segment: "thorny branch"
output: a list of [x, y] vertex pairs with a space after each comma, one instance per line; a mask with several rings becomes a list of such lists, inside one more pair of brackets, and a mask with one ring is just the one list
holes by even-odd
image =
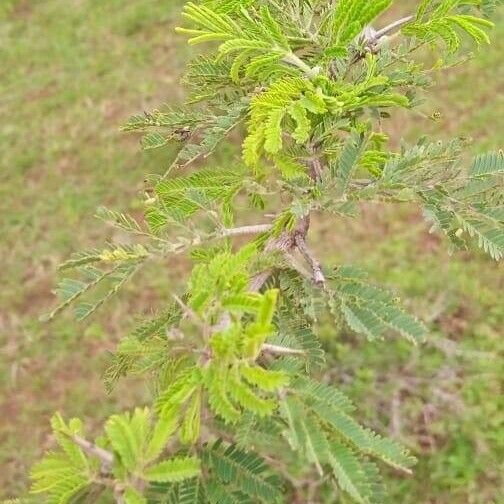
[[382, 38], [388, 35], [393, 32], [397, 29], [412, 21], [415, 17], [414, 15], [410, 15], [397, 20], [393, 22], [381, 29], [375, 32], [373, 39], [369, 42], [376, 43]]
[[266, 343], [262, 345], [262, 352], [280, 356], [291, 355], [305, 355], [306, 351], [299, 349], [294, 349], [286, 347], [270, 344]]
[[326, 280], [321, 268], [321, 264], [315, 257], [308, 247], [305, 240], [302, 236], [298, 235], [295, 239], [297, 247], [300, 252], [311, 267], [313, 274], [313, 279], [316, 284], [323, 286]]
[[112, 465], [114, 460], [114, 455], [110, 452], [77, 435], [72, 435], [71, 438], [76, 445], [80, 447], [83, 451], [89, 455], [97, 458], [101, 461], [102, 465], [101, 469], [103, 474], [110, 474], [112, 469]]
[[101, 475], [107, 478], [106, 483], [111, 486], [116, 504], [125, 504], [126, 502], [124, 495], [124, 484], [116, 480], [112, 479], [113, 471], [114, 454], [111, 452], [102, 448], [78, 435], [71, 435], [70, 437], [74, 443], [82, 449], [87, 455], [98, 458], [101, 462]]
[[283, 61], [288, 64], [295, 66], [303, 71], [309, 79], [313, 79], [317, 77], [320, 73], [320, 67], [311, 67], [295, 54], [291, 52], [284, 56]]
[[[373, 53], [377, 53], [380, 48], [381, 42], [391, 33], [412, 21], [415, 17], [414, 15], [410, 15], [397, 20], [379, 30], [375, 30], [372, 26], [367, 26], [359, 37], [359, 40], [365, 44], [365, 48]], [[366, 51], [359, 51], [351, 61], [349, 68], [354, 64], [364, 58]]]
[[262, 272], [258, 273], [253, 277], [252, 278], [250, 282], [249, 288], [251, 292], [258, 292], [263, 286], [267, 281], [273, 273], [273, 270], [269, 269]]
[[204, 242], [209, 242], [227, 238], [249, 235], [264, 233], [270, 230], [272, 226], [271, 224], [257, 224], [259, 225], [246, 226], [235, 228], [225, 228], [219, 229], [209, 234], [198, 235], [191, 239], [180, 238], [177, 242], [169, 242], [169, 241], [151, 234], [146, 235], [163, 243], [162, 252], [172, 254], [181, 254], [191, 247], [199, 246]]
[[366, 45], [371, 51], [375, 52], [379, 49], [380, 43], [387, 36], [392, 33], [406, 24], [410, 23], [415, 17], [414, 15], [410, 15], [397, 20], [391, 23], [383, 28], [379, 30], [375, 30], [372, 26], [367, 26], [364, 30], [360, 36], [360, 38]]
[[180, 307], [182, 310], [184, 314], [185, 318], [192, 320], [195, 324], [203, 328], [205, 327], [202, 323], [202, 322], [196, 313], [180, 299], [177, 295], [173, 294], [172, 295], [172, 296], [176, 302]]
[[257, 225], [246, 226], [235, 228], [231, 228], [223, 229], [221, 236], [226, 237], [242, 236], [246, 235], [257, 234], [267, 232], [272, 229], [272, 224], [259, 224]]

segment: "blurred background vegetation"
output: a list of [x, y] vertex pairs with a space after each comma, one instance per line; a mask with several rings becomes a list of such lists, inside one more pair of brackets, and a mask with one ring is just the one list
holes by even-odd
[[[123, 384], [108, 397], [100, 379], [109, 352], [134, 323], [134, 316], [160, 306], [188, 268], [180, 258], [167, 263], [166, 274], [148, 270], [87, 325], [78, 324], [67, 314], [49, 326], [39, 323], [37, 318], [51, 306], [57, 264], [74, 250], [121, 238], [92, 217], [99, 204], [140, 215], [144, 174], [164, 172], [172, 152], [140, 153], [137, 138], [119, 133], [118, 128], [131, 114], [183, 99], [179, 78], [189, 52], [183, 40], [174, 35], [181, 0], [0, 0], [0, 217], [0, 498], [15, 495], [25, 490], [29, 465], [51, 444], [47, 421], [54, 410], [85, 418], [93, 429], [108, 414], [146, 396], [143, 384]], [[421, 460], [412, 479], [391, 474], [392, 503], [497, 504], [504, 496], [504, 408], [502, 391], [503, 315], [504, 269], [475, 251], [448, 255], [443, 240], [432, 234], [411, 207], [364, 209], [363, 219], [347, 223], [319, 221], [312, 241], [327, 263], [356, 262], [369, 270], [373, 278], [394, 287], [413, 311], [431, 323], [432, 333], [428, 345], [417, 350], [401, 342], [367, 343], [327, 325], [321, 328], [324, 339], [334, 356], [332, 376], [356, 401], [364, 421], [380, 431], [390, 433], [412, 447]], [[504, 128], [504, 15], [498, 13], [492, 48], [483, 48], [470, 63], [440, 76], [422, 115], [394, 117], [390, 132], [412, 138], [426, 131], [440, 138], [459, 135], [475, 138], [474, 151], [501, 147]], [[233, 149], [219, 153], [219, 162], [227, 162]], [[436, 123], [428, 118], [437, 111], [442, 117]], [[402, 11], [415, 2], [398, 2]]]

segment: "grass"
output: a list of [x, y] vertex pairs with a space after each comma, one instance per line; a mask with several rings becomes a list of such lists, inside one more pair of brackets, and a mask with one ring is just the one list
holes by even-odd
[[[179, 3], [156, 0], [6, 0], [0, 7], [0, 41], [3, 71], [0, 77], [0, 142], [3, 147], [0, 163], [0, 256], [2, 260], [0, 300], [0, 447], [0, 498], [19, 494], [25, 487], [28, 467], [50, 443], [47, 420], [54, 410], [87, 418], [92, 429], [109, 412], [144, 396], [143, 387], [120, 387], [111, 399], [105, 395], [99, 375], [107, 352], [132, 323], [131, 313], [147, 310], [169, 292], [170, 284], [185, 271], [182, 263], [171, 263], [164, 279], [149, 273], [141, 283], [141, 294], [133, 296], [132, 286], [89, 324], [79, 326], [66, 315], [50, 326], [36, 321], [51, 305], [56, 265], [72, 251], [116, 237], [92, 218], [99, 204], [136, 212], [144, 173], [161, 172], [169, 161], [169, 152], [141, 155], [136, 138], [119, 133], [117, 128], [130, 114], [181, 98], [178, 78], [187, 54], [184, 43], [173, 35]], [[417, 313], [432, 321], [433, 333], [429, 346], [416, 350], [397, 342], [383, 346], [358, 341], [343, 332], [336, 339], [334, 327], [322, 328], [337, 361], [335, 376], [355, 398], [363, 417], [379, 430], [392, 432], [415, 449], [421, 460], [414, 478], [392, 480], [393, 502], [412, 503], [497, 504], [502, 483], [498, 463], [503, 459], [502, 418], [496, 357], [503, 349], [504, 308], [498, 302], [503, 287], [502, 270], [478, 253], [449, 256], [441, 242], [430, 234], [411, 209], [390, 210], [365, 209], [363, 221], [353, 223], [319, 222], [316, 233], [324, 258], [337, 262], [359, 261], [378, 280], [395, 287]], [[497, 148], [504, 125], [501, 58], [504, 42], [502, 23], [494, 35], [494, 45], [481, 51], [470, 64], [443, 75], [424, 112], [440, 111], [443, 119], [438, 124], [421, 117], [393, 123], [391, 130], [400, 136], [407, 128], [409, 137], [428, 130], [443, 137], [459, 134], [476, 138], [476, 148]]]
[[[2, 390], [0, 422], [0, 497], [15, 494], [25, 486], [28, 467], [47, 443], [47, 422], [52, 411], [59, 409], [73, 415], [87, 415], [94, 410], [98, 421], [111, 409], [112, 402], [105, 396], [100, 378], [105, 353], [130, 324], [133, 305], [141, 310], [160, 292], [154, 281], [144, 286], [141, 298], [110, 306], [111, 311], [94, 320], [90, 326], [76, 326], [68, 316], [50, 326], [40, 325], [36, 319], [51, 306], [56, 265], [72, 251], [113, 238], [110, 231], [93, 220], [95, 209], [101, 204], [134, 210], [145, 172], [162, 170], [168, 161], [162, 156], [145, 158], [139, 152], [137, 139], [118, 132], [119, 126], [134, 112], [153, 107], [168, 97], [176, 99], [179, 94], [178, 73], [184, 61], [184, 45], [176, 46], [172, 37], [174, 20], [173, 3], [148, 0], [137, 2], [87, 0], [83, 1], [51, 0], [42, 2], [12, 2], [0, 23], [3, 68], [10, 69], [0, 77], [0, 114], [7, 119], [0, 128], [2, 151], [0, 185], [2, 284], [0, 295], [0, 325], [2, 356], [0, 379]], [[127, 393], [121, 403], [129, 402]]]

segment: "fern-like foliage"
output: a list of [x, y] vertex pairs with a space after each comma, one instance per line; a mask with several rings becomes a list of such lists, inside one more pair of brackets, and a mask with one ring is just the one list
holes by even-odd
[[450, 52], [454, 52], [459, 49], [461, 42], [461, 34], [465, 34], [478, 44], [489, 44], [490, 40], [487, 30], [494, 25], [488, 20], [469, 14], [458, 13], [455, 9], [466, 3], [460, 0], [444, 0], [440, 1], [432, 0], [423, 0], [418, 9], [416, 20], [406, 28], [404, 29], [405, 33], [413, 35], [430, 43], [434, 43], [438, 40], [442, 40], [446, 45]]
[[115, 415], [109, 418], [105, 426], [106, 436], [94, 444], [83, 437], [82, 423], [76, 418], [66, 424], [58, 413], [53, 418], [52, 423], [53, 431], [60, 448], [58, 452], [48, 454], [32, 470], [33, 485], [31, 490], [33, 494], [45, 494], [49, 504], [66, 504], [92, 496], [96, 498], [109, 489], [128, 504], [147, 503], [139, 490], [148, 482], [178, 482], [193, 478], [200, 474], [200, 460], [194, 456], [180, 455], [158, 461], [177, 425], [172, 421], [161, 418], [154, 423], [150, 410], [137, 408], [132, 414]]
[[334, 286], [334, 290], [329, 301], [334, 310], [341, 310], [349, 327], [358, 333], [364, 334], [370, 340], [378, 339], [388, 332], [395, 332], [405, 337], [415, 344], [422, 343], [425, 339], [427, 331], [424, 325], [401, 308], [394, 297], [384, 290], [367, 283], [365, 274], [351, 267], [340, 267], [330, 276], [331, 280], [330, 285]]
[[[279, 502], [282, 498], [282, 492], [281, 481], [268, 464], [262, 459], [252, 452], [245, 452], [232, 445], [227, 446], [220, 441], [206, 448], [204, 458], [208, 467], [212, 470], [213, 476], [218, 484], [213, 487], [226, 491], [238, 497], [242, 495], [254, 502]], [[211, 498], [210, 502], [223, 502], [219, 500]]]
[[335, 10], [332, 16], [330, 29], [331, 43], [344, 48], [363, 31], [365, 27], [384, 11], [392, 5], [392, 0], [379, 0], [375, 2], [368, 2], [364, 0], [343, 0], [338, 2]]
[[[455, 249], [474, 243], [496, 260], [504, 258], [503, 152], [480, 154], [467, 164], [461, 139], [443, 143], [425, 138], [395, 150], [381, 126], [396, 110], [416, 108], [431, 80], [431, 70], [415, 59], [415, 50], [425, 45], [444, 53], [461, 53], [463, 37], [478, 45], [487, 44], [492, 23], [486, 18], [496, 1], [422, 0], [413, 14], [379, 30], [370, 25], [393, 5], [392, 0], [284, 0], [204, 0], [185, 3], [181, 33], [194, 45], [204, 44], [205, 51], [189, 63], [184, 81], [188, 103], [132, 117], [123, 129], [142, 133], [144, 149], [171, 147], [176, 153], [166, 174], [148, 179], [143, 220], [101, 207], [97, 216], [132, 239], [75, 254], [60, 268], [66, 276], [56, 289], [61, 301], [48, 318], [73, 305], [80, 320], [91, 316], [147, 263], [186, 253], [194, 265], [182, 293], [175, 285], [172, 297], [120, 342], [104, 375], [108, 391], [128, 373], [146, 378], [154, 407], [112, 416], [105, 422], [103, 435], [92, 442], [77, 419], [66, 424], [58, 414], [52, 421], [57, 448], [32, 469], [33, 491], [38, 502], [61, 504], [107, 500], [125, 504], [200, 504], [308, 502], [335, 502], [335, 486], [346, 500], [364, 504], [389, 503], [378, 464], [410, 474], [416, 458], [404, 447], [358, 423], [359, 404], [352, 403], [327, 372], [327, 353], [332, 347], [318, 337], [318, 322], [332, 320], [377, 345], [387, 345], [386, 337], [396, 335], [418, 345], [426, 340], [428, 329], [402, 306], [397, 295], [377, 285], [357, 266], [327, 265], [309, 247], [312, 214], [334, 218], [357, 218], [361, 202], [417, 204], [434, 230], [445, 234]], [[214, 164], [212, 156], [232, 134], [242, 146], [241, 153]]]
[[60, 451], [48, 455], [33, 467], [32, 472], [33, 485], [31, 490], [33, 494], [45, 493], [49, 494], [49, 502], [70, 502], [71, 498], [89, 486], [89, 474], [97, 473], [99, 466], [96, 461], [88, 460], [83, 451], [72, 441], [71, 436], [80, 435], [82, 430], [82, 424], [77, 420], [72, 420], [67, 426], [59, 415], [55, 415], [52, 420], [52, 426], [58, 443], [60, 447]]
[[[73, 278], [65, 277], [59, 284], [56, 291], [62, 302], [53, 311], [45, 316], [44, 320], [51, 320], [61, 311], [71, 305], [75, 304], [75, 315], [78, 320], [83, 320], [91, 315], [119, 291], [122, 286], [135, 274], [139, 267], [148, 257], [148, 251], [141, 245], [132, 247], [128, 246], [111, 247], [100, 251], [87, 251], [79, 254], [62, 266], [64, 270], [76, 268], [79, 278]], [[103, 291], [97, 293], [96, 297], [89, 297], [99, 288], [103, 288]], [[95, 264], [102, 266], [98, 268]]]
[[200, 210], [212, 211], [215, 207], [222, 212], [230, 211], [233, 200], [243, 187], [244, 181], [243, 171], [235, 170], [203, 170], [188, 176], [172, 178], [160, 182], [155, 186], [156, 202], [150, 205], [146, 215], [151, 231], [157, 234], [171, 223], [184, 221]]
[[178, 28], [178, 32], [190, 35], [189, 44], [197, 44], [210, 41], [219, 41], [218, 53], [220, 58], [232, 57], [232, 64], [230, 70], [230, 75], [233, 81], [238, 82], [241, 76], [242, 68], [246, 77], [252, 77], [279, 70], [277, 65], [293, 55], [288, 38], [284, 33], [281, 26], [267, 5], [262, 5], [258, 10], [248, 11], [243, 6], [239, 9], [221, 8], [213, 10], [205, 4], [199, 5], [189, 2], [184, 9], [183, 16], [197, 28]]

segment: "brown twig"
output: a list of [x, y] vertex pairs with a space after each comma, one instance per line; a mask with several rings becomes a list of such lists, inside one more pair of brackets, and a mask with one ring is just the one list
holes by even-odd
[[205, 327], [199, 316], [188, 306], [175, 294], [172, 294], [172, 296], [183, 311], [186, 318], [191, 320], [198, 326], [203, 329], [205, 329]]
[[351, 61], [344, 76], [348, 74], [350, 68], [359, 61], [362, 60], [367, 52], [377, 53], [380, 48], [380, 42], [391, 33], [412, 21], [415, 17], [414, 15], [410, 15], [397, 20], [379, 30], [375, 30], [371, 25], [365, 28], [359, 37], [360, 41], [364, 42], [366, 50], [358, 52]]
[[105, 475], [111, 473], [113, 463], [114, 459], [114, 454], [100, 447], [81, 437], [77, 435], [72, 435], [71, 438], [75, 444], [81, 448], [85, 453], [89, 455], [97, 458], [101, 461], [102, 465], [102, 471]]
[[321, 264], [320, 263], [309, 249], [303, 236], [298, 235], [295, 238], [296, 245], [298, 249], [310, 266], [312, 270], [313, 274], [313, 280], [316, 284], [321, 286], [325, 285], [326, 280], [321, 268]]
[[299, 349], [294, 349], [286, 347], [270, 344], [266, 343], [262, 345], [261, 351], [265, 353], [270, 353], [270, 354], [283, 356], [290, 355], [304, 355], [307, 353], [303, 350]]
[[263, 286], [267, 281], [273, 273], [273, 270], [269, 269], [268, 269], [253, 276], [250, 282], [249, 289], [252, 292], [258, 292]]
[[231, 228], [223, 229], [221, 236], [226, 237], [243, 236], [248, 235], [259, 234], [267, 232], [271, 230], [272, 226], [271, 224], [257, 224], [259, 225], [244, 226], [235, 228]]
[[297, 259], [293, 254], [289, 253], [285, 253], [285, 257], [287, 258], [288, 262], [292, 269], [293, 269], [303, 277], [310, 281], [313, 281], [313, 274], [304, 267], [304, 265], [300, 264]]
[[393, 22], [381, 29], [375, 32], [374, 33], [373, 38], [369, 41], [375, 44], [380, 41], [380, 39], [388, 35], [393, 32], [397, 29], [412, 21], [415, 17], [414, 15], [410, 15], [397, 20]]

